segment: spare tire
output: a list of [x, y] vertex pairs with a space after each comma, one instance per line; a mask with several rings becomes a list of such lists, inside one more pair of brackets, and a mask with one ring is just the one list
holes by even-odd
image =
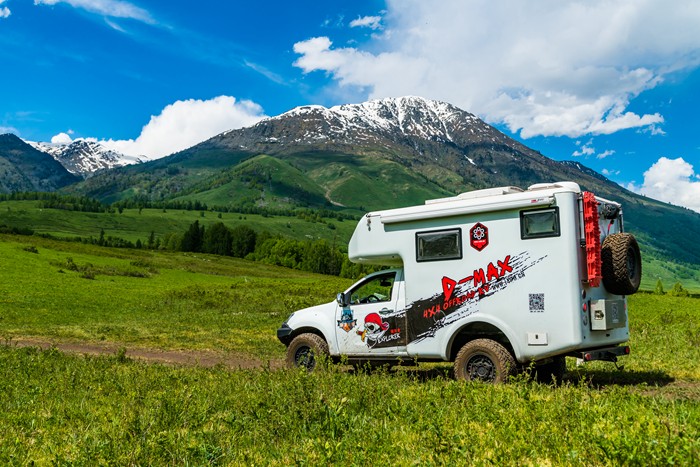
[[642, 273], [642, 267], [640, 250], [637, 242], [633, 235], [625, 233], [618, 233], [607, 236], [603, 242], [601, 250], [603, 284], [608, 292], [618, 295], [628, 295], [633, 294], [639, 289]]

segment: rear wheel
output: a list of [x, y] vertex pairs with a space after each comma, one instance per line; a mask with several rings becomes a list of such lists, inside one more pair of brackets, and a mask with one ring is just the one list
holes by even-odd
[[477, 339], [467, 343], [461, 348], [456, 357], [454, 364], [454, 375], [456, 379], [461, 380], [473, 381], [474, 380], [492, 383], [503, 383], [514, 373], [516, 366], [515, 359], [505, 347], [497, 342], [489, 339]]
[[635, 293], [640, 286], [642, 271], [641, 255], [638, 244], [633, 235], [625, 233], [619, 233], [606, 236], [601, 248], [603, 283], [608, 292], [618, 295], [630, 295]]
[[316, 369], [321, 362], [327, 359], [329, 355], [329, 350], [327, 342], [321, 337], [315, 334], [309, 333], [304, 333], [294, 338], [287, 349], [286, 356], [286, 363], [289, 368], [305, 368], [309, 371]]

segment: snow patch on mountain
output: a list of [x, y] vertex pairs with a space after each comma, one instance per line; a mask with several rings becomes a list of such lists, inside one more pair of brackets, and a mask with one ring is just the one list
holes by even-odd
[[25, 141], [36, 149], [50, 155], [72, 173], [86, 178], [101, 170], [146, 162], [146, 157], [136, 157], [122, 154], [104, 147], [99, 142], [85, 139], [76, 139], [69, 143], [50, 143]]
[[452, 142], [454, 131], [469, 131], [473, 133], [490, 133], [490, 127], [475, 116], [447, 103], [411, 96], [374, 100], [358, 104], [346, 104], [327, 108], [316, 105], [301, 106], [275, 117], [264, 120], [260, 123], [278, 120], [301, 117], [308, 120], [316, 120], [325, 122], [304, 136], [314, 137], [314, 133], [341, 137], [352, 135], [360, 139], [370, 134], [384, 134], [391, 133], [417, 137], [429, 140]]

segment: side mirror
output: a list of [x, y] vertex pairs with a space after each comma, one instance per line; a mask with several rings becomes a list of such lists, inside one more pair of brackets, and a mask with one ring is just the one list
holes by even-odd
[[348, 305], [347, 299], [346, 295], [342, 292], [341, 292], [337, 294], [336, 300], [338, 304], [342, 307], [344, 307]]

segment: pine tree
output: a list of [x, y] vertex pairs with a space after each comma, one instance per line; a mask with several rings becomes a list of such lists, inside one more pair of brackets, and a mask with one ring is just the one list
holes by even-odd
[[665, 293], [661, 279], [659, 278], [657, 281], [654, 293], [658, 295], [664, 295]]

